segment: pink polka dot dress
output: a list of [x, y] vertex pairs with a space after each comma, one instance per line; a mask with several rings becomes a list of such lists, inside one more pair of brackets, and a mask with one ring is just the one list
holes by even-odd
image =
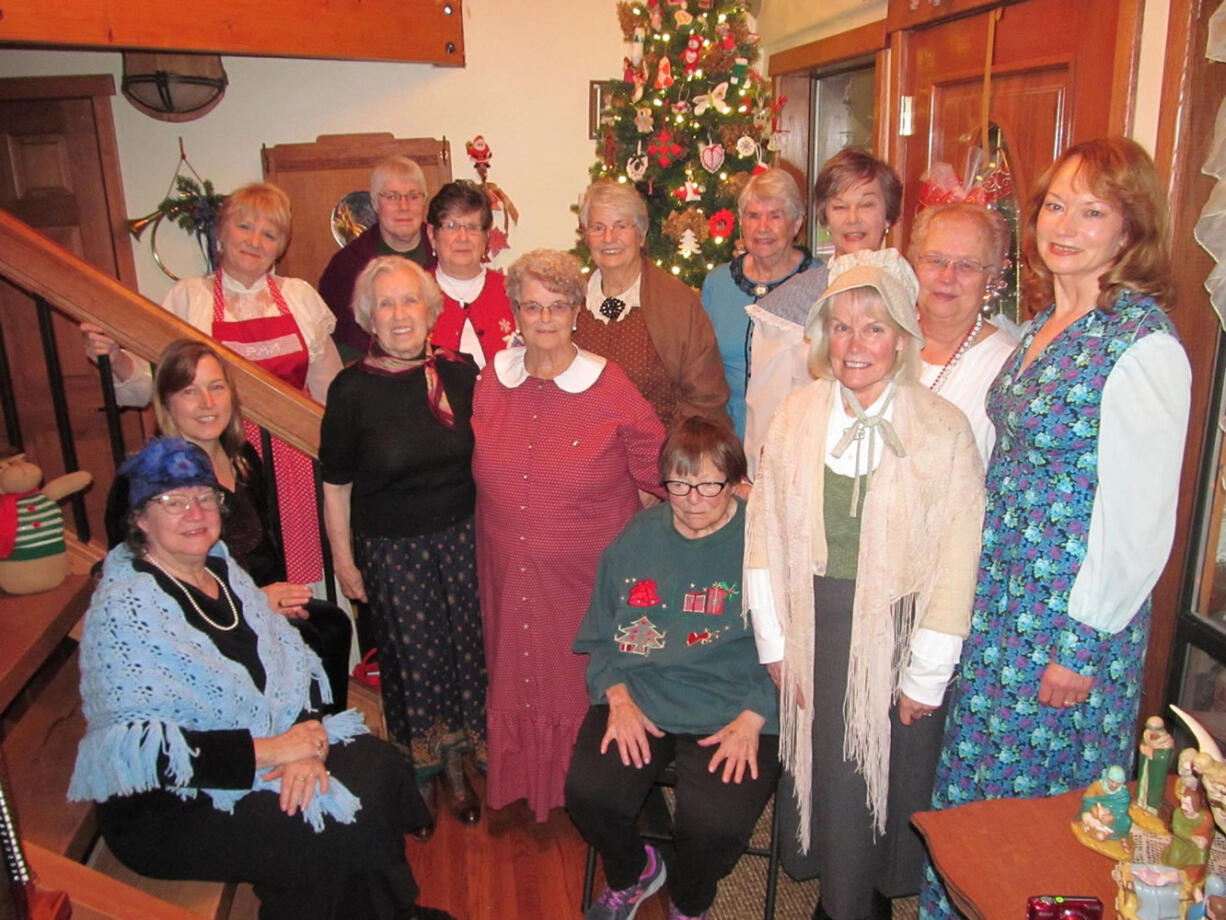
[[563, 787], [574, 740], [589, 705], [584, 676], [588, 659], [570, 650], [590, 597], [599, 556], [639, 508], [638, 489], [660, 493], [656, 463], [664, 431], [652, 408], [617, 365], [582, 351], [564, 373], [548, 381], [527, 376], [521, 347], [502, 351], [476, 384], [472, 425], [476, 442], [472, 467], [477, 485], [477, 558], [489, 680], [488, 713], [489, 762], [487, 800], [494, 809], [525, 798], [540, 822], [563, 803]]

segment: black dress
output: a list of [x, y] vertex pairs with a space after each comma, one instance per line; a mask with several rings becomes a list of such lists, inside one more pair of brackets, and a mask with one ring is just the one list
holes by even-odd
[[[405, 832], [430, 822], [407, 759], [391, 745], [367, 734], [330, 749], [326, 768], [363, 802], [352, 824], [328, 821], [318, 834], [299, 816], [282, 813], [276, 793], [262, 790], [243, 797], [230, 814], [215, 808], [207, 795], [185, 800], [164, 789], [110, 798], [96, 806], [101, 831], [113, 853], [131, 870], [155, 878], [250, 882], [261, 903], [260, 918], [300, 918], [306, 920], [382, 920], [406, 916], [419, 891], [405, 856]], [[261, 690], [266, 678], [253, 632], [244, 619], [237, 596], [240, 626], [230, 631], [218, 630], [197, 614], [182, 596], [186, 589], [209, 618], [225, 624], [233, 617], [226, 602], [175, 582], [142, 560], [133, 567], [156, 578], [163, 590], [178, 602], [188, 623], [210, 637], [220, 653], [243, 665]], [[249, 788], [254, 778], [255, 764], [251, 733], [243, 730], [184, 732], [192, 751], [192, 785], [204, 788]], [[225, 561], [211, 557], [206, 564], [228, 583]], [[308, 710], [300, 718], [316, 718], [320, 713]]]
[[[234, 558], [260, 587], [286, 580], [284, 557], [269, 516], [270, 498], [266, 489], [262, 461], [250, 443], [244, 442], [240, 452], [247, 465], [246, 475], [236, 474], [235, 491], [222, 488], [226, 500], [221, 536]], [[332, 689], [333, 703], [324, 707], [324, 712], [339, 712], [347, 707], [348, 673], [352, 628], [348, 615], [336, 605], [320, 599], [311, 599], [305, 606], [307, 618], [289, 620], [299, 631], [306, 643], [322, 660]], [[130, 509], [128, 478], [117, 474], [108, 493], [104, 519], [109, 550], [124, 541], [126, 519]]]

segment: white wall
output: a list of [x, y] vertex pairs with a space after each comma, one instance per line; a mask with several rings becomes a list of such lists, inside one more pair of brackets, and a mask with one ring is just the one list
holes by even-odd
[[[482, 133], [495, 151], [490, 177], [510, 195], [520, 212], [520, 224], [511, 231], [512, 250], [499, 257], [500, 265], [533, 247], [569, 248], [574, 242], [575, 219], [569, 210], [588, 183], [587, 169], [595, 160], [595, 145], [587, 138], [589, 80], [619, 77], [624, 51], [613, 0], [466, 0], [464, 7], [467, 68], [421, 65], [224, 57], [231, 84], [222, 102], [204, 118], [175, 126], [142, 115], [117, 93], [113, 105], [128, 215], [146, 215], [164, 197], [178, 158], [178, 138], [182, 135], [191, 164], [223, 192], [261, 177], [260, 146], [313, 141], [317, 135], [385, 131], [401, 137], [445, 136], [450, 140], [455, 178], [477, 178], [464, 152], [464, 142]], [[0, 76], [112, 73], [119, 85], [123, 62], [116, 52], [5, 51], [0, 56]], [[159, 233], [159, 251], [178, 274], [189, 274], [204, 267], [183, 233], [164, 224]], [[170, 283], [153, 262], [147, 245], [135, 244], [140, 292], [159, 302]]]

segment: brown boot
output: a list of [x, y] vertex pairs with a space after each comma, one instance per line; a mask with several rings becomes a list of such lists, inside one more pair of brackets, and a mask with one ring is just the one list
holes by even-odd
[[444, 755], [442, 775], [443, 786], [447, 794], [452, 813], [461, 823], [471, 825], [479, 822], [481, 811], [480, 802], [464, 771], [462, 752], [450, 751]]

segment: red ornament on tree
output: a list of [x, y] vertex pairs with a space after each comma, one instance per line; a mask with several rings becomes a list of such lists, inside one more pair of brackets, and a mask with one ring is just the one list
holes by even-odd
[[727, 238], [731, 235], [735, 225], [735, 217], [731, 211], [727, 209], [721, 209], [711, 216], [709, 220], [709, 229], [712, 236]]
[[656, 156], [661, 166], [666, 168], [672, 163], [673, 159], [677, 158], [684, 152], [684, 148], [676, 141], [668, 128], [663, 128], [648, 145], [647, 150], [651, 155]]

